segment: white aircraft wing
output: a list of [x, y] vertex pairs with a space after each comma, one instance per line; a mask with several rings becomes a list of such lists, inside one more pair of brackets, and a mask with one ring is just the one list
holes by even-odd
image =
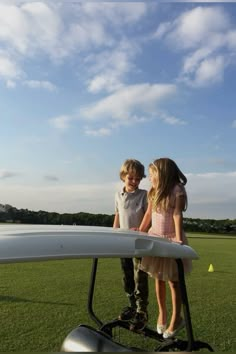
[[89, 258], [133, 257], [152, 256], [175, 258], [181, 258], [198, 259], [198, 255], [190, 246], [178, 244], [159, 237], [149, 236], [144, 233], [129, 230], [115, 229], [108, 227], [78, 226], [52, 225], [22, 225], [18, 224], [10, 225], [2, 224], [0, 227], [0, 263], [8, 263], [45, 260], [62, 259]]

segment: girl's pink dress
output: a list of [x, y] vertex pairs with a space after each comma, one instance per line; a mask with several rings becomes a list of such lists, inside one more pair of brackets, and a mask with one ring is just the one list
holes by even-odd
[[[174, 187], [172, 194], [170, 203], [171, 207], [165, 212], [156, 211], [152, 213], [152, 226], [148, 232], [150, 236], [160, 237], [169, 239], [172, 243], [176, 241], [175, 229], [173, 216], [175, 201], [176, 197], [182, 195], [186, 195], [186, 192], [184, 186], [179, 184]], [[140, 268], [151, 276], [159, 279], [165, 281], [169, 280], [174, 281], [178, 281], [178, 271], [176, 262], [174, 259], [158, 257], [147, 256], [142, 258]], [[192, 268], [192, 261], [185, 259], [183, 261], [184, 269], [185, 273], [189, 273]], [[183, 230], [182, 236], [183, 244], [187, 244], [187, 239]]]

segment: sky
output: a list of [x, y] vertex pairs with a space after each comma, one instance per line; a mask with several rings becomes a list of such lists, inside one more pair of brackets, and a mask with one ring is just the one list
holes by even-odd
[[[188, 209], [183, 216], [193, 218], [236, 219], [236, 156], [235, 152], [236, 120], [236, 2], [146, 1], [142, 2], [112, 1], [108, 2], [88, 1], [34, 1], [0, 0], [0, 204], [9, 204], [20, 209], [52, 211], [62, 213], [74, 213], [81, 212], [114, 214], [114, 193], [123, 186], [119, 178], [119, 169], [126, 158], [134, 158], [143, 162], [148, 176], [148, 164], [157, 158], [168, 157], [174, 160], [187, 177]], [[140, 188], [150, 189], [149, 176], [141, 181]]]

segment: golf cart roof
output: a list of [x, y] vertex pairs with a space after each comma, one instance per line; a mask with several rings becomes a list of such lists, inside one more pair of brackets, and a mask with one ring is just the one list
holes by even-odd
[[8, 263], [45, 260], [60, 259], [91, 258], [126, 257], [158, 256], [161, 257], [198, 259], [198, 255], [190, 246], [174, 243], [162, 238], [150, 236], [144, 233], [129, 230], [115, 229], [108, 227], [51, 225], [24, 225], [18, 224], [10, 225], [2, 224], [0, 227], [0, 263]]

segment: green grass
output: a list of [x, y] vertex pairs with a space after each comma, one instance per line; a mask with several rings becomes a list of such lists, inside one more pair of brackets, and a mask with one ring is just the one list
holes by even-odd
[[[87, 297], [92, 260], [69, 260], [34, 263], [25, 263], [1, 265], [0, 300], [0, 352], [21, 351], [58, 352], [65, 337], [71, 330], [81, 323], [96, 326], [87, 313]], [[236, 266], [235, 261], [235, 239], [215, 238], [216, 239], [189, 238], [190, 245], [198, 252], [200, 259], [193, 262], [194, 268], [192, 273], [186, 280], [195, 339], [206, 341], [217, 351], [236, 351], [235, 330], [236, 326], [235, 313], [236, 286], [235, 281]], [[116, 317], [122, 307], [126, 305], [126, 299], [122, 287], [119, 259], [101, 259], [98, 265], [98, 275], [95, 289], [94, 308], [96, 315], [105, 322]], [[122, 343], [139, 347], [146, 348], [151, 351], [157, 347], [157, 342], [131, 333], [125, 330], [121, 330], [117, 333]], [[154, 281], [150, 279], [149, 325], [154, 328], [156, 323], [157, 311], [154, 289]], [[212, 274], [208, 271], [209, 264], [213, 264], [215, 270]], [[168, 296], [168, 306], [170, 310], [170, 300]], [[184, 330], [180, 337], [184, 338]]]

